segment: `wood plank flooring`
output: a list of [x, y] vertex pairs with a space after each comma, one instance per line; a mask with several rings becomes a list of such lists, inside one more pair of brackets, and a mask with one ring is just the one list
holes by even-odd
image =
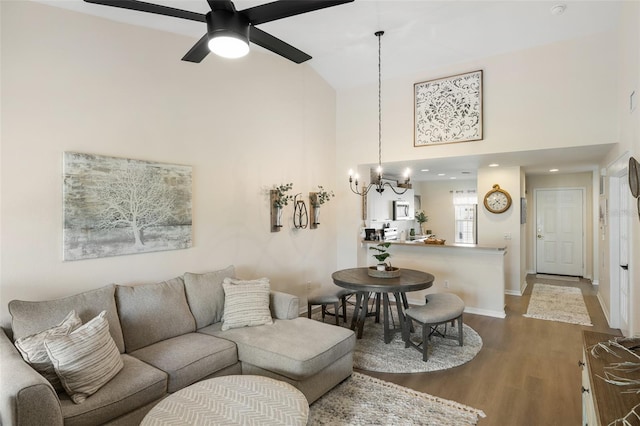
[[[506, 296], [506, 319], [501, 319], [469, 314], [465, 314], [465, 322], [480, 334], [483, 340], [483, 347], [479, 354], [467, 364], [448, 370], [429, 373], [395, 374], [360, 371], [366, 374], [410, 388], [455, 401], [483, 410], [488, 417], [479, 421], [480, 426], [496, 425], [557, 426], [580, 425], [582, 416], [581, 387], [581, 371], [577, 362], [582, 359], [582, 329], [614, 334], [619, 334], [619, 330], [609, 328], [596, 296], [596, 291], [589, 281], [572, 282], [537, 278], [533, 275], [527, 277], [528, 286], [523, 296]], [[563, 286], [577, 287], [581, 289], [594, 327], [590, 327], [522, 317], [528, 306], [534, 282]]]

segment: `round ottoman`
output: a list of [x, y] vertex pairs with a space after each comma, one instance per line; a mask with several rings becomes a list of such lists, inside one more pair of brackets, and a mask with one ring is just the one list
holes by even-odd
[[304, 395], [298, 389], [287, 383], [262, 376], [248, 375], [233, 375], [219, 377], [202, 381], [175, 392], [160, 402], [146, 415], [141, 424], [145, 426], [159, 425], [306, 425], [309, 411], [308, 403]]

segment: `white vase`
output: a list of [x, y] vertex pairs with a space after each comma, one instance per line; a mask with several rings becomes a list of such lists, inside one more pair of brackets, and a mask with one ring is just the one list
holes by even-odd
[[313, 223], [314, 225], [318, 225], [320, 224], [319, 219], [320, 210], [320, 206], [318, 205], [319, 206], [314, 206], [314, 214]]
[[278, 227], [282, 227], [282, 207], [278, 206], [276, 206], [276, 213], [275, 222], [276, 220], [275, 226]]

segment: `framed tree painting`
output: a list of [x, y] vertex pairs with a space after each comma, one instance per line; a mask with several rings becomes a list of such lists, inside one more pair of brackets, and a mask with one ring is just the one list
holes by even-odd
[[472, 72], [418, 83], [414, 84], [414, 116], [415, 124], [414, 143], [415, 147], [447, 143], [482, 140], [482, 70]]
[[190, 166], [176, 165], [69, 152], [64, 152], [63, 208], [64, 224], [63, 236], [64, 244], [64, 260], [74, 260], [187, 248], [192, 246], [192, 213], [191, 209], [192, 171]]

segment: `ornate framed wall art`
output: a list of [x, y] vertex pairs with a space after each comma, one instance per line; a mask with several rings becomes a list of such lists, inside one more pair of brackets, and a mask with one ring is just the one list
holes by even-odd
[[419, 147], [437, 144], [481, 140], [482, 138], [482, 70], [418, 83], [414, 84], [414, 117], [415, 123], [414, 146]]
[[64, 220], [64, 260], [74, 260], [187, 248], [192, 246], [192, 168], [188, 166], [159, 163], [70, 152], [64, 152], [63, 210]]

